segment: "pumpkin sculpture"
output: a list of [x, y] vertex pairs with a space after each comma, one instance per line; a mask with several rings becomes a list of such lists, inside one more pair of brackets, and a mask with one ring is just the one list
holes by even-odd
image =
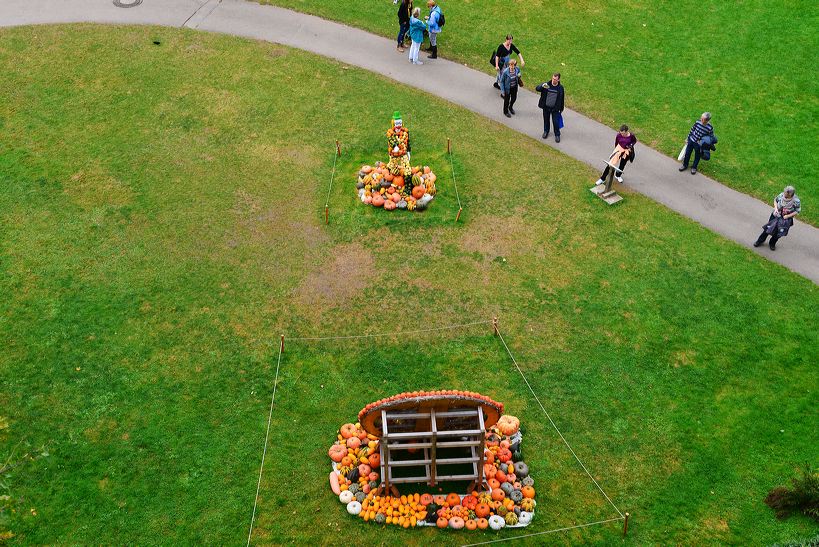
[[[435, 184], [437, 177], [428, 166], [411, 167], [409, 159], [411, 150], [409, 130], [404, 126], [399, 112], [395, 112], [392, 122], [392, 127], [386, 132], [389, 163], [376, 162], [375, 167], [367, 165], [360, 167], [356, 184], [359, 198], [363, 203], [387, 209], [423, 210], [438, 191]], [[382, 195], [381, 200], [375, 197], [386, 193], [387, 199]]]

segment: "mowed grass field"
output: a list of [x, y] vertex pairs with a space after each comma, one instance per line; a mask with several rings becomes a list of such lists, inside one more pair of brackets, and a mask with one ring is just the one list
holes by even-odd
[[[439, 38], [439, 54], [493, 74], [488, 62], [492, 51], [510, 32], [524, 55], [523, 79], [531, 84], [548, 79], [555, 70], [561, 72], [568, 106], [615, 128], [626, 122], [642, 142], [676, 158], [691, 127], [703, 111], [712, 111], [715, 131], [720, 140], [712, 160], [700, 164], [704, 174], [769, 203], [788, 183], [795, 186], [805, 205], [801, 219], [814, 225], [819, 224], [819, 208], [809, 205], [819, 203], [819, 187], [811, 179], [813, 156], [819, 148], [819, 85], [815, 76], [819, 69], [816, 53], [819, 48], [819, 7], [816, 2], [751, 0], [743, 2], [696, 1], [664, 2], [621, 0], [604, 2], [472, 0], [440, 2], [447, 22]], [[397, 7], [387, 0], [347, 3], [322, 0], [262, 0], [271, 3], [325, 17], [393, 38], [397, 35]], [[413, 2], [427, 13], [425, 0]], [[571, 127], [566, 128], [564, 138], [572, 139]]]
[[[815, 408], [819, 354], [814, 330], [819, 304], [816, 286], [626, 189], [622, 205], [608, 209], [587, 191], [593, 170], [480, 117], [371, 74], [275, 45], [173, 29], [82, 26], [11, 28], [0, 35], [0, 273], [0, 457], [43, 453], [2, 475], [0, 529], [16, 543], [242, 544], [247, 537], [281, 334], [287, 334], [253, 541], [265, 544], [460, 544], [516, 535], [385, 529], [352, 519], [329, 492], [327, 449], [339, 427], [372, 400], [410, 389], [470, 389], [503, 401], [525, 424], [524, 454], [538, 483], [538, 513], [529, 533], [616, 516], [555, 435], [487, 325], [399, 337], [393, 333], [499, 317], [504, 336], [545, 406], [596, 478], [622, 510], [632, 513], [628, 544], [769, 543], [815, 535], [815, 524], [799, 516], [780, 523], [762, 501], [768, 490], [792, 477], [799, 462], [816, 460]], [[390, 213], [358, 204], [353, 179], [360, 165], [385, 158], [384, 132], [395, 109], [403, 111], [413, 138], [413, 158], [439, 173], [439, 195], [424, 214]], [[617, 523], [549, 537], [549, 541], [600, 544], [622, 541]], [[335, 138], [346, 144], [331, 193], [330, 225], [323, 223]], [[444, 146], [448, 136], [454, 141], [454, 168], [465, 209], [460, 224]], [[298, 342], [296, 336], [384, 334], [364, 341]], [[516, 150], [515, 181], [497, 175], [508, 168], [494, 152], [505, 147]]]

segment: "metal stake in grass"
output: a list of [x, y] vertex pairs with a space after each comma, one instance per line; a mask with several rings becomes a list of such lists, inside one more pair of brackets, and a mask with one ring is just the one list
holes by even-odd
[[336, 141], [337, 155], [339, 158], [341, 155], [341, 150], [340, 143], [337, 139]]
[[623, 536], [627, 536], [628, 527], [628, 523], [630, 514], [627, 511], [624, 516]]
[[496, 315], [492, 320], [492, 325], [495, 337], [499, 335], [498, 323], [498, 319]]
[[282, 352], [283, 354], [284, 348], [284, 336], [282, 333], [280, 343], [280, 352]]
[[450, 153], [451, 155], [451, 142], [450, 138], [447, 138], [447, 153]]

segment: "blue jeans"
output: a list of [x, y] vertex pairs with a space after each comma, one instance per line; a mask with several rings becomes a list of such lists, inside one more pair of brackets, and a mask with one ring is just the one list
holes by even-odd
[[684, 159], [683, 162], [683, 167], [688, 167], [690, 157], [693, 149], [694, 155], [694, 161], [692, 165], [692, 169], [697, 169], [701, 156], [701, 150], [699, 146], [691, 141], [687, 141]]
[[406, 33], [408, 32], [410, 27], [409, 22], [405, 23], [400, 23], [399, 32], [397, 38], [398, 47], [402, 47]]

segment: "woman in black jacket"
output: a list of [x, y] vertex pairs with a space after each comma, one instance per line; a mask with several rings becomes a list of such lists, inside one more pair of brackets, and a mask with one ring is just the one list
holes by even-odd
[[410, 19], [412, 7], [412, 0], [401, 0], [398, 10], [399, 32], [397, 38], [397, 52], [403, 52], [406, 50], [403, 46], [405, 36], [409, 30], [410, 24]]

